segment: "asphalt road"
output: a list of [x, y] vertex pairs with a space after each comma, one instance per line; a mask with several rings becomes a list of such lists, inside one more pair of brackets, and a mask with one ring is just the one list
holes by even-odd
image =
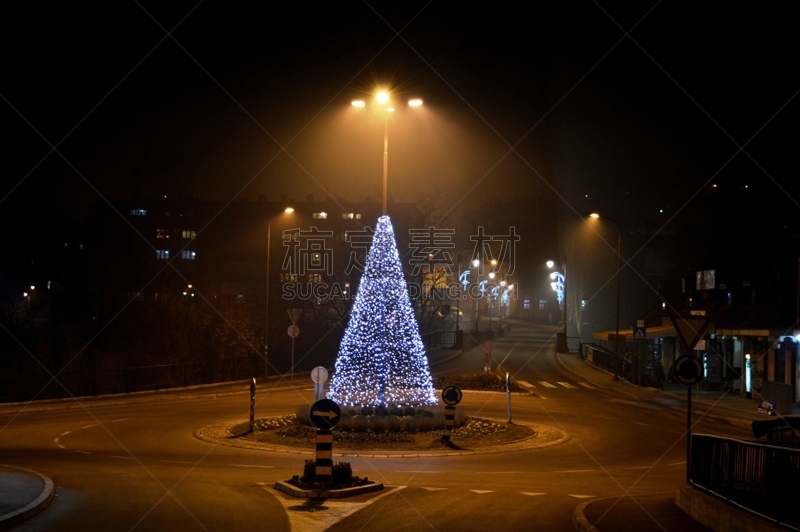
[[[53, 479], [58, 495], [48, 508], [16, 530], [233, 530], [259, 526], [271, 530], [403, 530], [572, 529], [572, 512], [578, 504], [595, 498], [635, 494], [673, 493], [685, 474], [685, 416], [669, 408], [622, 399], [579, 381], [559, 367], [554, 357], [554, 328], [516, 327], [511, 335], [496, 341], [495, 360], [532, 394], [511, 396], [512, 422], [552, 426], [572, 436], [559, 445], [519, 451], [455, 456], [425, 456], [413, 458], [347, 457], [357, 475], [385, 483], [385, 490], [352, 498], [312, 503], [275, 491], [272, 484], [298, 474], [311, 454], [275, 453], [210, 443], [193, 436], [195, 428], [249, 418], [249, 392], [228, 387], [215, 397], [168, 394], [133, 404], [99, 401], [69, 408], [0, 414], [2, 462], [38, 470]], [[295, 379], [296, 387], [257, 392], [257, 417], [293, 413], [300, 404], [313, 402], [313, 387]], [[505, 421], [508, 415], [506, 395], [466, 392], [459, 407], [471, 415]], [[744, 429], [708, 418], [692, 430], [747, 438]], [[473, 365], [477, 372], [482, 366], [482, 353], [475, 350], [451, 362], [461, 370]]]

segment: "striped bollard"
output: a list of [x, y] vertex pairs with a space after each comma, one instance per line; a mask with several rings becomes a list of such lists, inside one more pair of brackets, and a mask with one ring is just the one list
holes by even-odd
[[332, 429], [317, 429], [316, 436], [315, 482], [323, 484], [328, 484], [332, 482], [332, 468], [333, 464], [332, 445]]
[[451, 385], [444, 388], [442, 395], [443, 400], [446, 404], [445, 409], [445, 433], [442, 437], [442, 442], [446, 444], [450, 442], [450, 433], [454, 424], [455, 414], [455, 406], [461, 401], [462, 395], [460, 388]]

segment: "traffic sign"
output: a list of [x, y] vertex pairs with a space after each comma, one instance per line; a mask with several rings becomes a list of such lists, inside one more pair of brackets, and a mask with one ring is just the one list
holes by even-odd
[[442, 398], [446, 405], [455, 406], [461, 401], [462, 397], [462, 393], [461, 389], [455, 386], [451, 385], [444, 388], [442, 392]]
[[323, 383], [327, 380], [328, 376], [328, 372], [326, 368], [322, 366], [316, 366], [311, 372], [311, 378], [314, 383]]
[[703, 369], [700, 360], [696, 357], [692, 355], [685, 355], [678, 358], [673, 365], [673, 372], [677, 380], [684, 385], [691, 386], [700, 382], [703, 377]]
[[697, 343], [703, 336], [709, 324], [709, 320], [705, 317], [689, 317], [671, 316], [670, 318], [677, 333], [686, 351], [691, 353]]
[[288, 336], [292, 338], [296, 338], [299, 334], [299, 327], [293, 324], [288, 327], [287, 332]]
[[287, 309], [292, 324], [295, 324], [299, 318], [300, 314], [302, 313], [302, 309], [294, 308], [290, 309]]
[[310, 416], [312, 424], [319, 429], [332, 429], [337, 425], [340, 419], [341, 413], [339, 406], [332, 400], [324, 398], [315, 402], [311, 408], [310, 412]]
[[633, 339], [635, 340], [642, 341], [646, 340], [646, 327], [636, 325], [638, 326], [633, 327]]

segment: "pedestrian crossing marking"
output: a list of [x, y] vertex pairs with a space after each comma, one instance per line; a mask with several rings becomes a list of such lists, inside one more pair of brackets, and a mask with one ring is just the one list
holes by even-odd
[[546, 495], [546, 493], [540, 492], [520, 492], [521, 494], [529, 496], [533, 496]]
[[536, 386], [526, 381], [521, 381], [521, 380], [517, 382], [522, 386], [528, 388], [535, 388]]
[[471, 491], [477, 494], [483, 494], [492, 493], [495, 491], [493, 490], [477, 490], [473, 489], [469, 491]]
[[590, 495], [574, 494], [569, 494], [570, 497], [582, 499], [585, 498], [591, 498], [595, 497], [594, 495]]
[[546, 381], [537, 381], [543, 386], [549, 388], [556, 388], [556, 386]]
[[571, 383], [558, 381], [558, 384], [566, 388], [574, 389], [577, 388], [573, 385]]
[[586, 382], [579, 382], [578, 384], [588, 389], [596, 390], [597, 388], [591, 384]]
[[445, 490], [448, 488], [436, 487], [422, 487], [422, 489], [424, 489], [428, 491], [440, 491]]

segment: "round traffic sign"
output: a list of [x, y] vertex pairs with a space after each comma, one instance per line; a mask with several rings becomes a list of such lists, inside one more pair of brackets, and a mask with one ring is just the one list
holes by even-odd
[[340, 418], [341, 412], [337, 403], [329, 399], [325, 398], [317, 401], [312, 405], [310, 412], [310, 417], [312, 424], [319, 429], [333, 429], [338, 423]]
[[299, 327], [293, 324], [288, 327], [287, 332], [288, 336], [292, 338], [296, 338], [299, 334]]
[[444, 388], [442, 392], [442, 398], [445, 404], [452, 406], [456, 405], [460, 402], [462, 397], [462, 393], [461, 389], [455, 386], [451, 385]]
[[698, 383], [702, 380], [703, 370], [700, 360], [696, 357], [691, 355], [683, 355], [676, 360], [673, 366], [673, 372], [678, 382], [688, 386], [694, 385]]
[[318, 366], [311, 370], [311, 378], [314, 383], [324, 383], [328, 377], [328, 373], [327, 369], [322, 366]]

